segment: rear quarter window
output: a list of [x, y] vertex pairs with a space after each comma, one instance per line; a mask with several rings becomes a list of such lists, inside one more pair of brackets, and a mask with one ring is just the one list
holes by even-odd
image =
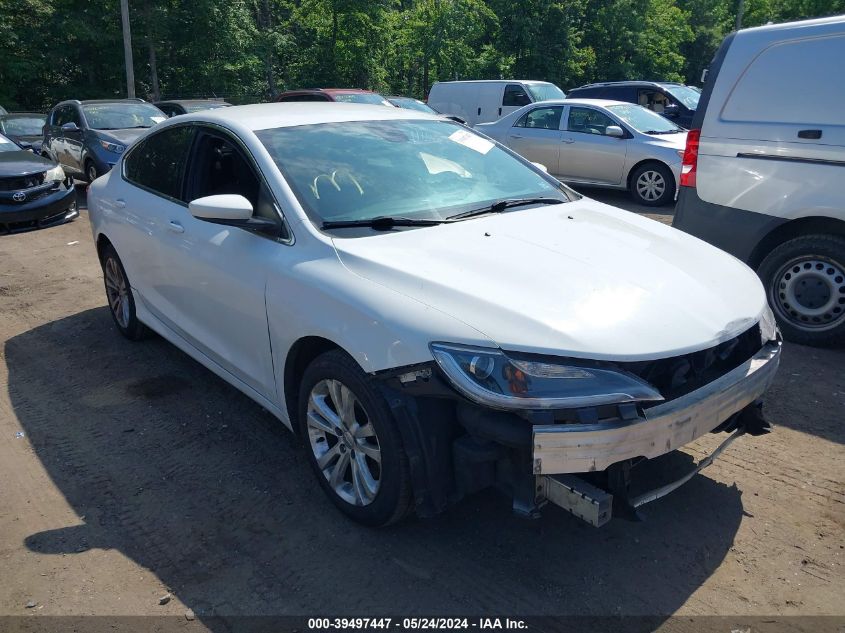
[[724, 121], [801, 124], [843, 125], [842, 105], [845, 100], [845, 83], [842, 79], [842, 65], [845, 58], [845, 35], [790, 41], [773, 45], [761, 52], [739, 77], [722, 110], [721, 117]]

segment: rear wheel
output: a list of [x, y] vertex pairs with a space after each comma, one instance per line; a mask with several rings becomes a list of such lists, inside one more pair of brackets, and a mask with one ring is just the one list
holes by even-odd
[[662, 163], [652, 162], [639, 166], [632, 175], [630, 182], [630, 194], [636, 202], [649, 206], [661, 206], [669, 203], [674, 199], [675, 191], [675, 182], [674, 177], [670, 169]]
[[134, 301], [129, 282], [122, 264], [115, 250], [111, 245], [107, 244], [103, 249], [101, 257], [101, 263], [104, 274], [104, 282], [109, 309], [113, 319], [120, 332], [127, 338], [134, 341], [141, 340], [147, 333], [147, 329], [137, 318]]
[[338, 349], [318, 356], [306, 369], [299, 393], [299, 430], [306, 443], [310, 462], [323, 489], [337, 507], [356, 521], [371, 526], [384, 526], [399, 521], [409, 512], [411, 497], [409, 468], [397, 426], [385, 400], [372, 381], [348, 355]]
[[792, 239], [778, 246], [765, 258], [759, 267], [758, 273], [765, 285], [768, 298], [786, 340], [809, 345], [825, 345], [845, 343], [845, 238], [825, 235], [808, 235]]

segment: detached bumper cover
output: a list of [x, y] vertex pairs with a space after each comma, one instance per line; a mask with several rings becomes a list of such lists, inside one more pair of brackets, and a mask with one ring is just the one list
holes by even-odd
[[720, 378], [684, 396], [646, 410], [644, 417], [627, 423], [582, 425], [577, 424], [539, 425], [533, 427], [533, 473], [539, 475], [601, 471], [617, 462], [638, 457], [653, 458], [680, 448], [714, 429], [760, 397], [771, 385], [779, 365], [781, 344], [771, 340], [755, 356]]

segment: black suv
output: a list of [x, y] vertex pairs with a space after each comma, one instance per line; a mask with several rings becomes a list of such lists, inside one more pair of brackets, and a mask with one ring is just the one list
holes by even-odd
[[653, 110], [682, 127], [690, 128], [700, 96], [699, 92], [681, 83], [644, 81], [622, 81], [620, 82], [607, 82], [590, 84], [568, 91], [567, 98], [578, 98], [605, 99], [635, 103]]
[[153, 105], [140, 99], [65, 101], [58, 104], [51, 110], [44, 128], [44, 138], [41, 150], [42, 155], [57, 161], [67, 173], [80, 176], [90, 182], [111, 169], [128, 145], [149, 128], [166, 119], [166, 115]]

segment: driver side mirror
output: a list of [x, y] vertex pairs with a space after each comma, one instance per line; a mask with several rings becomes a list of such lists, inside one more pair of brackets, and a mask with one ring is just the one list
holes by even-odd
[[624, 138], [625, 134], [624, 130], [619, 126], [615, 125], [611, 125], [606, 127], [605, 134], [607, 136], [617, 138]]
[[281, 227], [279, 223], [260, 217], [253, 217], [253, 207], [250, 201], [243, 196], [235, 194], [219, 194], [195, 199], [189, 203], [188, 209], [192, 216], [198, 219], [212, 223], [235, 227], [255, 232], [278, 236]]
[[66, 123], [61, 126], [61, 130], [64, 132], [74, 132], [79, 130], [79, 129], [75, 122], [69, 122], [67, 123]]

